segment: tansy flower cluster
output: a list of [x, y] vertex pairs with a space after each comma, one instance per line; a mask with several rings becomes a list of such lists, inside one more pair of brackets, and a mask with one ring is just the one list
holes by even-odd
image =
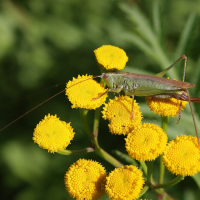
[[139, 161], [146, 161], [155, 160], [159, 155], [163, 153], [166, 147], [167, 141], [167, 136], [165, 132], [158, 126], [153, 124], [147, 123], [146, 125], [146, 123], [141, 126], [139, 126], [132, 131], [127, 137], [125, 140], [126, 142], [126, 149], [130, 157]]
[[[159, 98], [148, 96], [150, 97], [146, 97], [146, 100], [147, 104], [153, 112], [159, 115], [164, 116], [171, 116], [173, 117], [180, 113], [179, 112], [179, 111], [181, 100], [179, 100], [172, 98]], [[184, 110], [185, 106], [186, 108], [187, 101], [182, 101], [181, 109]]]
[[104, 195], [105, 191], [106, 175], [107, 175], [105, 170], [103, 166], [97, 162], [91, 160], [79, 159], [76, 163], [72, 164], [66, 173], [65, 176], [64, 182], [65, 182], [66, 189], [69, 193], [71, 197], [78, 199], [83, 199], [87, 200], [98, 199], [102, 196]]
[[94, 51], [96, 59], [99, 65], [104, 69], [108, 71], [111, 70], [111, 71], [116, 70], [120, 70], [124, 68], [128, 59], [128, 58], [124, 50], [114, 46], [108, 45], [104, 45], [99, 48], [95, 50]]
[[107, 94], [104, 95], [100, 98], [98, 98], [100, 95], [105, 93], [106, 91], [101, 85], [92, 79], [92, 76], [81, 76], [79, 75], [77, 79], [75, 78], [67, 83], [66, 92], [67, 97], [68, 95], [69, 100], [72, 104], [72, 108], [92, 109], [95, 109], [99, 107], [105, 102], [107, 95]]
[[183, 176], [190, 176], [194, 175], [200, 171], [200, 148], [196, 138], [189, 135], [188, 136], [184, 135], [180, 136], [177, 136], [176, 139], [169, 142], [166, 149], [165, 149], [163, 157], [163, 161], [164, 165], [168, 168], [168, 170], [174, 174]]
[[98, 199], [103, 196], [106, 191], [111, 200], [130, 200], [138, 198], [139, 194], [143, 188], [144, 180], [142, 171], [136, 167], [131, 165], [127, 165], [123, 167], [115, 169], [107, 175], [105, 170], [103, 166], [97, 162], [90, 160], [80, 159], [71, 165], [65, 175], [64, 184], [65, 182], [66, 189], [69, 193], [71, 197], [78, 199], [93, 200]]
[[[80, 116], [86, 133], [92, 142], [91, 147], [79, 150], [69, 150], [71, 154], [79, 152], [83, 153], [92, 151], [115, 166], [116, 168], [107, 175], [105, 168], [100, 163], [90, 160], [80, 159], [70, 166], [64, 177], [64, 182], [66, 189], [72, 198], [88, 200], [93, 200], [101, 198], [106, 192], [110, 199], [115, 200], [130, 200], [138, 198], [144, 194], [149, 187], [155, 191], [159, 195], [164, 195], [164, 189], [160, 190], [157, 185], [151, 178], [153, 172], [152, 169], [145, 170], [158, 156], [161, 156], [161, 162], [160, 166], [165, 166], [171, 173], [182, 176], [192, 176], [200, 171], [200, 148], [196, 137], [188, 136], [181, 136], [167, 143], [168, 139], [165, 128], [161, 128], [157, 125], [149, 123], [142, 123], [143, 117], [138, 103], [129, 96], [119, 95], [105, 103], [108, 91], [113, 91], [118, 85], [113, 85], [110, 90], [106, 89], [102, 86], [103, 82], [99, 83], [93, 79], [92, 75], [77, 75], [79, 76], [66, 84], [66, 94], [69, 100], [72, 104], [71, 108], [80, 108], [81, 113], [96, 108], [93, 132], [90, 128], [87, 122], [87, 114]], [[66, 152], [65, 148], [69, 145], [75, 134], [70, 124], [60, 120], [55, 114], [55, 116], [48, 114], [36, 127], [33, 135], [33, 139], [41, 148], [46, 149], [51, 153], [58, 152]], [[109, 122], [108, 126], [111, 133], [126, 136], [125, 141], [125, 147], [128, 154], [131, 158], [140, 162], [145, 174], [138, 167], [131, 165], [123, 165], [100, 147], [97, 141], [100, 109], [96, 109], [104, 104], [102, 111], [102, 117]], [[120, 48], [109, 45], [104, 45], [94, 51], [96, 59], [100, 67], [105, 71], [111, 71], [124, 68], [128, 59], [125, 52]], [[162, 116], [176, 116], [180, 111], [180, 106], [182, 110], [186, 107], [187, 102], [169, 98], [164, 99], [151, 96], [146, 98], [146, 101], [151, 110], [155, 113]], [[143, 188], [144, 182], [149, 183]], [[149, 165], [145, 166], [145, 160]], [[164, 187], [160, 181], [160, 186]], [[105, 74], [108, 76], [113, 73]]]
[[74, 134], [73, 129], [70, 125], [70, 123], [67, 123], [58, 119], [56, 115], [55, 116], [48, 114], [43, 120], [39, 122], [39, 123], [36, 127], [33, 134], [33, 138], [34, 142], [38, 144], [41, 148], [46, 149], [50, 152], [53, 153], [59, 151], [57, 150], [62, 150], [66, 148], [70, 143], [70, 142], [73, 138], [75, 133]]
[[110, 99], [108, 104], [105, 104], [105, 105], [102, 112], [103, 116], [102, 117], [109, 120], [110, 124], [108, 124], [109, 128], [111, 133], [118, 134], [122, 134], [126, 135], [132, 131], [130, 130], [133, 130], [135, 126], [141, 125], [142, 115], [140, 109], [140, 108], [136, 102], [135, 100], [134, 103], [134, 109], [133, 107], [134, 115], [134, 121], [132, 118], [132, 100], [130, 97], [126, 96], [118, 96], [120, 97], [116, 97], [112, 100]]
[[138, 198], [141, 191], [143, 187], [144, 181], [143, 177], [142, 176], [143, 174], [141, 170], [134, 166], [130, 165], [126, 165], [126, 166], [119, 168], [117, 168], [110, 173], [107, 178], [106, 185], [106, 191], [111, 200], [130, 200]]

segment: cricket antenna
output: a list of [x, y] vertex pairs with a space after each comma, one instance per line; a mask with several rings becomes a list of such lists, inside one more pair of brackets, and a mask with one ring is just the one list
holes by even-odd
[[20, 119], [25, 116], [32, 111], [45, 103], [58, 95], [64, 92], [65, 90], [70, 88], [80, 83], [88, 80], [91, 79], [99, 77], [102, 77], [102, 75], [98, 75], [100, 76], [95, 76], [91, 78], [89, 78], [85, 80], [79, 82], [63, 90], [49, 98], [36, 106], [25, 113], [19, 117], [8, 124], [2, 128], [1, 127], [0, 132], [2, 131], [14, 123]]
[[104, 75], [99, 75], [97, 76], [96, 76], [83, 80], [72, 85], [71, 86], [66, 88], [67, 89], [68, 89], [78, 84], [86, 81], [92, 79], [100, 77], [101, 79], [103, 76]]
[[66, 90], [63, 90], [58, 93], [49, 98], [36, 106], [22, 115], [16, 119], [5, 126], [1, 129], [0, 128], [0, 132], [7, 128], [9, 126], [17, 121], [32, 111], [37, 108], [51, 99], [65, 91]]

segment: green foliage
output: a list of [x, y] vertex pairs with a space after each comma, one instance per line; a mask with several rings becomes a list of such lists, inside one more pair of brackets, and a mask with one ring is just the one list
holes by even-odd
[[[4, 126], [49, 97], [64, 89], [64, 85], [52, 90], [45, 90], [33, 96], [28, 96], [40, 90], [67, 81], [80, 74], [91, 74], [96, 75], [100, 73], [97, 68], [93, 50], [105, 44], [110, 44], [122, 48], [126, 51], [129, 58], [128, 66], [125, 71], [148, 74], [156, 74], [167, 67], [184, 54], [188, 57], [186, 73], [186, 81], [193, 83], [197, 86], [189, 92], [191, 96], [200, 97], [200, 62], [199, 51], [200, 34], [199, 25], [200, 5], [199, 1], [148, 0], [142, 1], [130, 1], [105, 0], [99, 1], [87, 0], [83, 1], [77, 0], [48, 0], [44, 1], [38, 0], [31, 0], [21, 1], [0, 1], [0, 52], [1, 118], [0, 127]], [[75, 138], [69, 148], [76, 149], [87, 146], [89, 142], [80, 126], [79, 112], [75, 110], [71, 111], [70, 104], [64, 95], [60, 95], [42, 106], [1, 132], [0, 148], [1, 156], [0, 164], [1, 170], [1, 199], [10, 199], [17, 200], [30, 199], [34, 200], [45, 199], [71, 199], [66, 192], [62, 180], [65, 172], [71, 164], [81, 156], [70, 156], [63, 159], [62, 155], [52, 155], [32, 144], [32, 133], [37, 123], [48, 113], [57, 114], [62, 120], [71, 121], [76, 133]], [[185, 181], [170, 189], [169, 193], [177, 199], [198, 199], [200, 194], [199, 189], [199, 174], [193, 178], [189, 178]], [[177, 119], [171, 120], [168, 129], [170, 139], [182, 134], [196, 135], [189, 107], [183, 113], [179, 125], [175, 125]], [[124, 140], [122, 136], [114, 136], [109, 134], [107, 124], [102, 119], [99, 142], [108, 152], [117, 148], [124, 152]], [[140, 104], [145, 119], [150, 119], [155, 123], [161, 123], [158, 117], [152, 113], [144, 102]], [[170, 78], [182, 79], [183, 62], [168, 72]], [[114, 169], [109, 164], [92, 154], [83, 155], [83, 157], [97, 160], [103, 164], [108, 171]], [[199, 105], [194, 105], [198, 131], [200, 131], [200, 124], [199, 117], [200, 109]], [[141, 98], [137, 98], [138, 102], [145, 101]], [[105, 195], [104, 199], [109, 199]]]

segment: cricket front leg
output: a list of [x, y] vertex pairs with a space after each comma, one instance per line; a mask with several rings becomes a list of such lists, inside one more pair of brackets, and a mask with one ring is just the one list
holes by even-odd
[[181, 118], [181, 114], [182, 106], [182, 100], [180, 100], [180, 104], [179, 109], [178, 117], [176, 125], [178, 124]]
[[109, 88], [106, 92], [97, 97], [92, 99], [92, 100], [96, 100], [100, 98], [109, 92], [118, 93], [120, 93], [122, 89], [121, 87], [117, 87], [119, 88], [116, 88], [112, 89], [114, 88]]
[[108, 90], [102, 94], [101, 95], [97, 97], [92, 99], [92, 100], [96, 100], [100, 98], [109, 92]]
[[132, 90], [131, 94], [130, 92], [126, 90], [124, 91], [126, 95], [131, 96], [132, 96], [132, 109], [131, 116], [131, 120], [134, 120], [134, 90]]

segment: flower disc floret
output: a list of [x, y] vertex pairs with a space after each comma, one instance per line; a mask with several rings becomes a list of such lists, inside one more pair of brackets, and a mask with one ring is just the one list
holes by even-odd
[[72, 108], [92, 109], [95, 109], [99, 107], [105, 102], [107, 95], [108, 94], [106, 94], [101, 97], [99, 96], [107, 91], [98, 83], [92, 79], [92, 76], [81, 76], [79, 75], [77, 79], [75, 78], [67, 83], [66, 91], [66, 95], [67, 95], [69, 100], [72, 104]]
[[197, 138], [189, 135], [188, 136], [184, 135], [180, 136], [177, 136], [176, 139], [169, 142], [165, 151], [164, 150], [163, 158], [163, 162], [170, 172], [177, 175], [186, 176], [190, 176], [194, 175], [200, 171], [200, 148], [197, 141]]
[[[159, 115], [164, 116], [171, 116], [173, 117], [179, 114], [180, 104], [181, 100], [178, 100], [174, 98], [159, 98], [148, 96], [150, 97], [146, 97], [146, 100], [147, 104], [153, 112]], [[182, 104], [181, 109], [184, 110], [185, 106], [186, 108], [187, 101], [182, 101]]]
[[138, 198], [141, 191], [143, 187], [144, 181], [142, 174], [143, 174], [141, 170], [134, 166], [130, 165], [127, 165], [120, 168], [117, 168], [115, 169], [111, 172], [110, 173], [106, 179], [107, 179], [106, 184], [106, 192], [111, 200], [130, 200]]
[[107, 105], [106, 103], [105, 105], [102, 112], [103, 116], [104, 119], [108, 119], [110, 123], [108, 126], [111, 133], [118, 134], [122, 134], [126, 135], [133, 130], [135, 126], [141, 125], [142, 115], [140, 108], [134, 99], [134, 109], [133, 107], [134, 115], [134, 119], [132, 119], [132, 103], [133, 99], [128, 96], [118, 96], [120, 97], [116, 97], [112, 100], [110, 99]]
[[37, 143], [41, 148], [46, 149], [50, 152], [53, 153], [59, 151], [57, 150], [62, 150], [66, 148], [70, 143], [70, 142], [73, 138], [75, 133], [73, 132], [73, 128], [69, 125], [71, 124], [60, 120], [56, 115], [54, 116], [49, 114], [45, 116], [45, 118], [41, 121], [39, 123], [34, 130], [33, 137], [34, 143]]
[[141, 126], [139, 126], [132, 131], [132, 132], [128, 134], [127, 138], [125, 139], [126, 143], [125, 147], [130, 157], [139, 161], [146, 161], [155, 160], [159, 155], [163, 153], [166, 147], [167, 141], [168, 139], [166, 134], [158, 125], [147, 123], [145, 123]]
[[94, 51], [96, 58], [97, 61], [100, 66], [101, 67], [106, 70], [120, 70], [124, 68], [128, 59], [128, 58], [124, 50], [114, 46], [110, 45], [104, 45], [95, 50]]
[[83, 199], [88, 200], [93, 200], [98, 199], [102, 196], [103, 196], [105, 192], [106, 172], [103, 166], [97, 162], [91, 160], [79, 159], [76, 163], [72, 164], [66, 173], [65, 176], [64, 182], [67, 190], [71, 197], [81, 200]]

